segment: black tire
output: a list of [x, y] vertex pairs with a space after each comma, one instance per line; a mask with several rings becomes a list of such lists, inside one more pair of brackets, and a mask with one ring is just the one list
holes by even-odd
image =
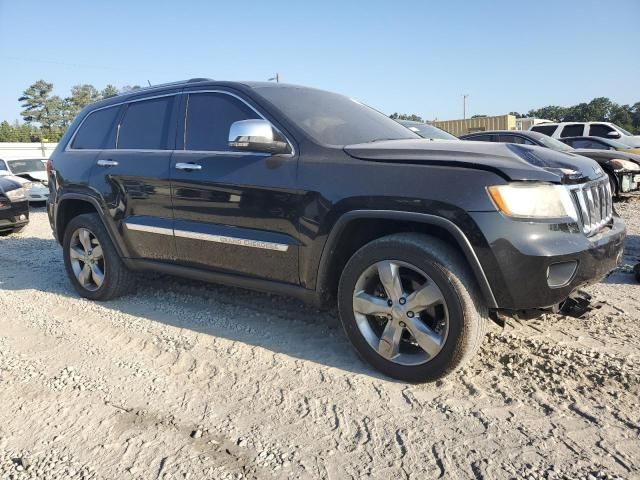
[[[338, 306], [340, 318], [346, 333], [360, 356], [375, 368], [388, 376], [411, 383], [434, 381], [452, 372], [462, 365], [477, 352], [483, 340], [488, 316], [487, 308], [479, 292], [475, 281], [465, 260], [456, 250], [437, 238], [421, 234], [404, 233], [387, 236], [373, 241], [359, 249], [346, 264], [341, 276], [338, 292]], [[374, 264], [385, 260], [399, 261], [414, 266], [429, 275], [443, 294], [449, 314], [448, 334], [439, 353], [425, 363], [418, 365], [402, 365], [386, 359], [369, 344], [358, 327], [353, 308], [354, 289], [360, 275]]]
[[[72, 219], [66, 227], [63, 240], [63, 251], [65, 268], [73, 286], [80, 296], [93, 300], [102, 301], [109, 300], [131, 292], [135, 284], [134, 279], [134, 274], [126, 268], [115, 248], [98, 214], [81, 214]], [[100, 243], [105, 261], [104, 281], [100, 287], [95, 290], [89, 290], [82, 286], [76, 277], [71, 264], [70, 251], [71, 242], [74, 232], [81, 228], [85, 228], [92, 232]]]

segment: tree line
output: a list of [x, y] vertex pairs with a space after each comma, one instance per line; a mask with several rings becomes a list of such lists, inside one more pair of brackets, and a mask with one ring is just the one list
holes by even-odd
[[18, 99], [21, 104], [22, 110], [20, 114], [25, 123], [4, 121], [0, 122], [0, 142], [57, 142], [78, 113], [87, 105], [96, 101], [114, 96], [120, 93], [137, 89], [141, 86], [126, 86], [119, 89], [113, 85], [109, 84], [100, 90], [90, 84], [81, 84], [73, 86], [68, 96], [64, 97], [53, 94], [53, 84], [42, 80], [38, 80], [27, 88]]
[[[518, 112], [509, 112], [518, 118], [534, 117], [559, 122], [579, 122], [596, 121], [611, 122], [635, 134], [640, 134], [640, 102], [636, 102], [632, 105], [627, 104], [623, 105], [618, 104], [605, 97], [598, 97], [587, 103], [581, 103], [569, 107], [555, 106], [548, 106], [530, 110], [525, 115]], [[424, 121], [421, 117], [415, 114], [393, 113], [390, 118], [402, 120]], [[486, 115], [473, 115], [472, 118], [486, 117]]]
[[[22, 108], [21, 115], [24, 123], [4, 121], [0, 122], [0, 142], [37, 142], [42, 141], [57, 142], [79, 111], [87, 105], [96, 101], [140, 88], [138, 85], [118, 88], [110, 84], [99, 90], [91, 84], [81, 84], [73, 86], [67, 97], [53, 95], [53, 84], [41, 79], [27, 88], [18, 99]], [[530, 110], [525, 114], [509, 112], [519, 118], [529, 117], [542, 118], [553, 121], [602, 121], [611, 122], [635, 134], [640, 134], [640, 103], [620, 105], [605, 97], [598, 97], [587, 103], [581, 103], [570, 107], [550, 106]], [[400, 120], [424, 121], [419, 115], [394, 112], [389, 118]], [[474, 117], [482, 117], [486, 115], [474, 115]]]

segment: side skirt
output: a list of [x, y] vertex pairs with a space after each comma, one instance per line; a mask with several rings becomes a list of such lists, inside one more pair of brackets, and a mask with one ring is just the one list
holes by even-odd
[[220, 284], [268, 293], [293, 297], [313, 306], [321, 306], [320, 295], [315, 291], [296, 285], [250, 277], [232, 273], [214, 271], [150, 260], [130, 259], [122, 258], [126, 266], [132, 270], [141, 272], [148, 271], [212, 283]]

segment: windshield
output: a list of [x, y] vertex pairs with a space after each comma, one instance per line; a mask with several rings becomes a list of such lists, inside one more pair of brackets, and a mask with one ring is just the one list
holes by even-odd
[[616, 125], [616, 127], [619, 131], [620, 132], [627, 136], [632, 136], [634, 135], [624, 129]]
[[432, 139], [451, 140], [459, 140], [458, 138], [451, 134], [432, 125], [414, 122], [398, 122], [400, 123], [412, 131], [424, 138]]
[[40, 159], [29, 159], [27, 160], [14, 160], [8, 161], [9, 167], [12, 173], [16, 174], [20, 174], [30, 172], [42, 171], [46, 171], [45, 165], [43, 163]]
[[608, 145], [615, 148], [616, 149], [630, 149], [629, 145], [626, 144], [616, 140], [607, 139], [599, 138], [598, 136], [598, 140], [600, 140], [607, 145]]
[[315, 141], [325, 145], [340, 146], [384, 140], [407, 139], [422, 138], [380, 112], [349, 98], [337, 94], [308, 88], [286, 87], [255, 87], [256, 91], [279, 109], [292, 121]]
[[574, 148], [562, 142], [551, 137], [545, 135], [541, 135], [537, 140], [539, 143], [548, 148], [558, 151], [566, 152], [574, 150]]

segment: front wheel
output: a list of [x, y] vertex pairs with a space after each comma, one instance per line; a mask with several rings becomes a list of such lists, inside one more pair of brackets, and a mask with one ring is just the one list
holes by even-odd
[[375, 368], [394, 378], [411, 382], [433, 381], [455, 370], [476, 352], [482, 341], [488, 314], [466, 263], [457, 251], [437, 238], [425, 235], [408, 233], [390, 235], [367, 244], [355, 253], [344, 268], [339, 284], [338, 304], [341, 321], [347, 335], [360, 355]]

